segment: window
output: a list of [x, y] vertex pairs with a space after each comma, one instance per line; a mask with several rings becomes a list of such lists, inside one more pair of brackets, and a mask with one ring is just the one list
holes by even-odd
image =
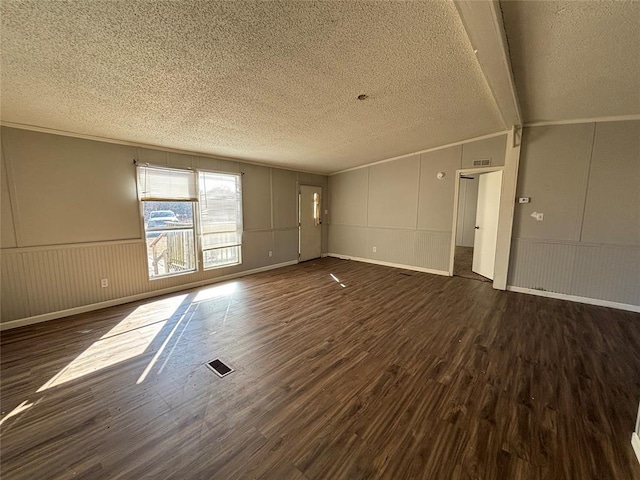
[[200, 171], [199, 176], [199, 204], [201, 235], [201, 246], [203, 254], [203, 263], [204, 269], [241, 264], [242, 223], [242, 203], [241, 180], [240, 175], [208, 172]]
[[147, 166], [138, 166], [139, 196], [142, 204], [147, 256], [150, 279], [176, 274], [195, 271], [197, 267], [195, 251], [194, 202], [197, 201], [195, 173], [191, 171]]
[[320, 220], [320, 196], [318, 193], [314, 193], [313, 198], [313, 211], [314, 225], [316, 226], [320, 225], [321, 221]]
[[204, 269], [242, 264], [241, 246], [242, 242], [242, 196], [240, 175], [166, 168], [167, 167], [138, 166], [138, 188], [142, 207], [149, 272], [149, 278], [155, 278], [198, 270], [198, 259], [196, 255], [196, 238], [199, 238], [202, 255], [201, 262]]

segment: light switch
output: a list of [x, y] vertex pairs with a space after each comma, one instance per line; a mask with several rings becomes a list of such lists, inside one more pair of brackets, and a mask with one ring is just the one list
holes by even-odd
[[523, 204], [531, 203], [530, 202], [530, 197], [521, 197], [519, 198], [518, 199], [518, 203]]

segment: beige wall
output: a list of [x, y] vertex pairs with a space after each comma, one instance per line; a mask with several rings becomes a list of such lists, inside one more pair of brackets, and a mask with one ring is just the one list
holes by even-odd
[[[517, 195], [531, 197], [531, 204], [516, 205], [513, 242], [509, 278], [510, 285], [636, 305], [640, 305], [640, 173], [640, 121], [626, 121], [524, 128]], [[539, 222], [530, 216], [533, 211], [544, 213], [544, 220]]]
[[[221, 276], [296, 260], [298, 252], [297, 207], [297, 184], [319, 185], [327, 192], [327, 177], [212, 158], [93, 141], [2, 127], [1, 238], [1, 321], [6, 322], [214, 279]], [[147, 277], [146, 253], [142, 237], [139, 204], [137, 200], [134, 158], [142, 162], [232, 172], [243, 172], [243, 193], [244, 227], [242, 265], [150, 281]], [[327, 252], [328, 228], [326, 220], [323, 224], [323, 252]], [[109, 278], [110, 287], [100, 288], [100, 278]], [[325, 196], [323, 209], [328, 208]]]
[[[452, 230], [451, 225], [454, 205], [452, 201], [455, 189], [455, 171], [461, 167], [462, 146], [457, 146], [438, 151], [421, 154], [418, 224], [418, 229], [448, 232]], [[439, 171], [445, 173], [445, 177], [439, 180], [436, 176]]]
[[15, 234], [14, 222], [9, 191], [7, 171], [1, 147], [0, 149], [0, 174], [1, 178], [0, 191], [1, 196], [0, 201], [0, 238], [0, 244], [3, 247], [11, 248], [17, 245]]
[[[329, 252], [334, 254], [402, 265], [443, 272], [448, 270], [449, 262], [455, 187], [455, 172], [464, 165], [473, 164], [473, 160], [491, 159], [494, 166], [504, 165], [506, 142], [506, 134], [476, 142], [406, 157], [393, 161], [335, 175], [329, 177], [330, 199]], [[440, 181], [435, 177], [439, 171], [446, 174]]]
[[137, 203], [136, 183], [132, 162], [136, 155], [135, 147], [103, 143], [54, 135], [40, 134], [18, 129], [2, 128], [2, 142], [5, 162], [9, 165], [11, 201], [16, 225], [17, 246], [23, 247], [141, 238], [139, 212], [130, 206]]
[[505, 154], [507, 135], [489, 138], [484, 140], [466, 143], [462, 145], [462, 169], [474, 168], [473, 161], [480, 160], [490, 160], [492, 166], [504, 166], [505, 162]]

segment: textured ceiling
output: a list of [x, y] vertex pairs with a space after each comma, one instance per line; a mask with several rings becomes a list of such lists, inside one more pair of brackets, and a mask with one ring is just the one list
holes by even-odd
[[575, 119], [640, 114], [640, 2], [636, 1], [502, 1], [501, 4], [516, 86], [525, 122]]
[[[2, 121], [207, 153], [327, 173], [505, 129], [453, 2], [300, 2], [76, 1], [2, 1]], [[363, 92], [370, 96], [366, 101], [355, 100]]]

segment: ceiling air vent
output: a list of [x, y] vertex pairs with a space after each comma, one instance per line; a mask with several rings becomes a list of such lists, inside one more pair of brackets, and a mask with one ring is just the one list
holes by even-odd
[[474, 160], [473, 162], [473, 166], [475, 167], [486, 166], [490, 166], [491, 164], [491, 159], [484, 159], [482, 160]]

